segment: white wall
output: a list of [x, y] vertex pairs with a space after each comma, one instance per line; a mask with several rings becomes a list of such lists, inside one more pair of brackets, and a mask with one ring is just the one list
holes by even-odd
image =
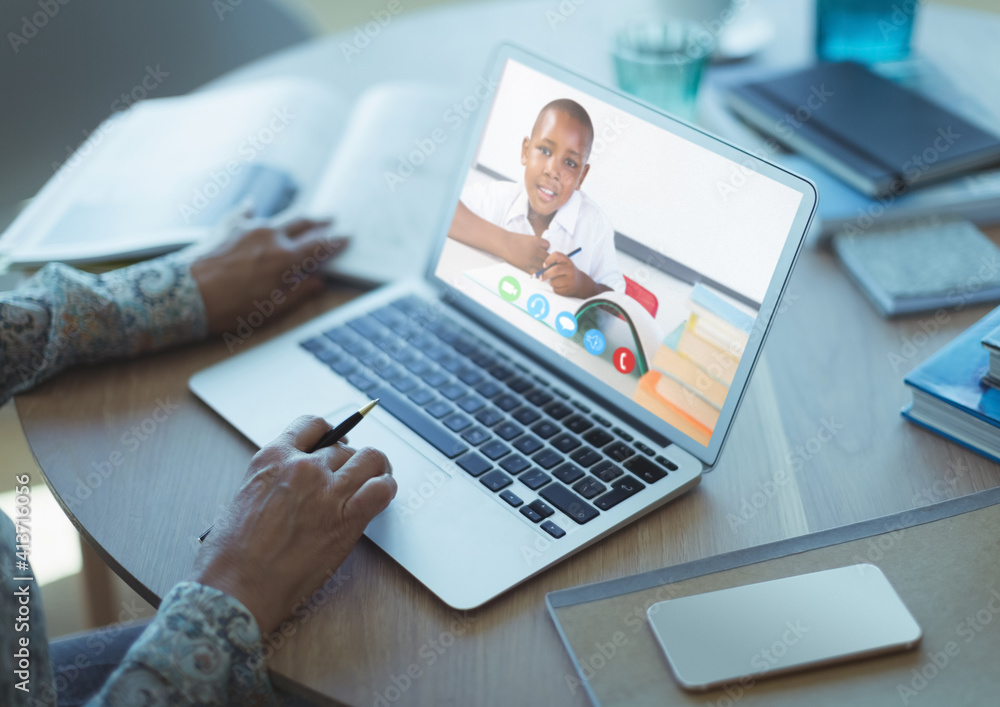
[[[509, 61], [500, 82], [477, 156], [478, 163], [518, 182], [524, 178], [519, 156], [523, 138], [528, 135], [540, 108], [557, 97], [577, 100], [590, 114], [597, 134], [591, 161], [591, 169], [583, 188], [606, 212], [618, 231], [761, 303], [801, 197], [798, 192], [741, 166], [518, 63]], [[719, 184], [729, 185], [735, 172], [742, 181], [738, 189], [723, 191]]]

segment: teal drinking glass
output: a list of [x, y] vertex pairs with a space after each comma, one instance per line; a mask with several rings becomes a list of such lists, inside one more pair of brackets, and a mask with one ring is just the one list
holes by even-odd
[[855, 61], [866, 64], [907, 59], [909, 54], [914, 21], [919, 4], [918, 0], [816, 0], [816, 55], [822, 61]]
[[703, 70], [715, 48], [715, 37], [698, 24], [689, 22], [649, 20], [630, 24], [619, 31], [615, 37], [612, 55], [618, 83], [621, 89], [649, 103], [688, 120], [694, 120], [696, 98]]

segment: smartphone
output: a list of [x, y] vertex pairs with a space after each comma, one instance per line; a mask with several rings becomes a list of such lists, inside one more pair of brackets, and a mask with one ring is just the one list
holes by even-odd
[[649, 622], [679, 683], [686, 689], [698, 691], [737, 682], [745, 686], [754, 679], [888, 652], [914, 648], [923, 636], [920, 627], [880, 569], [870, 564], [861, 564], [663, 601], [648, 607]]

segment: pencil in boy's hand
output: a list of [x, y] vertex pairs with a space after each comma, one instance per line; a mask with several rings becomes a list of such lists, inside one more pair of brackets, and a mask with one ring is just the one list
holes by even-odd
[[[543, 268], [535, 272], [533, 277], [538, 278], [545, 272], [556, 265], [554, 262], [553, 264]], [[578, 247], [566, 256], [570, 259], [582, 251], [582, 247]]]
[[[356, 426], [370, 411], [376, 407], [380, 399], [376, 398], [365, 405], [338, 425], [330, 430], [322, 436], [315, 446], [311, 449], [309, 453], [313, 453], [321, 449], [332, 445], [342, 438]], [[199, 536], [199, 542], [203, 542], [214, 527], [214, 524]]]

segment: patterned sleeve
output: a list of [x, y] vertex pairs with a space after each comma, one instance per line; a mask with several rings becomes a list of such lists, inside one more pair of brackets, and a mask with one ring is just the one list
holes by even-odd
[[88, 703], [89, 707], [147, 705], [275, 705], [275, 697], [267, 675], [258, 626], [254, 618], [241, 603], [219, 590], [192, 582], [183, 582], [174, 587], [164, 599], [154, 620], [130, 649], [120, 665], [108, 679], [98, 694]]
[[200, 338], [207, 333], [207, 320], [201, 296], [186, 260], [180, 254], [148, 261], [101, 275], [88, 274], [58, 263], [48, 265], [17, 289], [0, 294], [0, 404], [72, 365], [133, 355]]

